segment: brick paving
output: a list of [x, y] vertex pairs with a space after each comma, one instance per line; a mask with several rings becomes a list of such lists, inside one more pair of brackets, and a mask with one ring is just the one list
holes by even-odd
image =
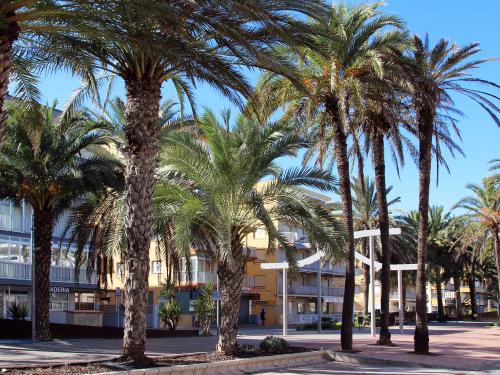
[[[367, 330], [355, 331], [354, 340], [355, 349], [360, 350], [360, 355], [400, 361], [412, 366], [420, 364], [444, 368], [459, 368], [465, 370], [500, 370], [500, 328], [487, 327], [480, 323], [458, 323], [452, 322], [445, 325], [434, 325], [430, 327], [430, 344], [433, 355], [423, 356], [411, 354], [413, 347], [413, 327], [406, 327], [403, 335], [399, 334], [397, 330], [393, 330], [393, 341], [397, 347], [381, 347], [374, 345], [375, 340], [370, 337]], [[57, 340], [34, 345], [26, 342], [4, 343], [0, 340], [0, 368], [28, 366], [35, 366], [65, 363], [86, 362], [108, 360], [121, 354], [121, 339], [86, 339], [84, 340]], [[216, 337], [169, 338], [149, 339], [147, 343], [147, 352], [150, 356], [183, 353], [212, 351], [215, 347]], [[287, 340], [294, 345], [306, 346], [311, 348], [338, 349], [340, 345], [340, 335], [338, 331], [319, 334], [312, 332], [300, 332], [290, 329]], [[259, 329], [243, 328], [238, 340], [242, 344], [257, 344], [268, 334], [280, 335], [282, 330], [269, 328]]]

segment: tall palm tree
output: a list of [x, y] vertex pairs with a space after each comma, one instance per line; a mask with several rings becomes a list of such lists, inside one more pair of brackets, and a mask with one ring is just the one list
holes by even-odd
[[127, 142], [126, 158], [126, 233], [128, 245], [125, 255], [125, 324], [123, 346], [123, 355], [137, 362], [145, 361], [146, 318], [144, 313], [147, 300], [150, 243], [152, 227], [152, 199], [157, 152], [158, 125], [157, 119], [163, 82], [177, 76], [177, 90], [191, 91], [190, 84], [205, 82], [236, 103], [242, 104], [241, 96], [250, 97], [252, 88], [239, 67], [244, 66], [272, 70], [292, 77], [291, 72], [274, 53], [274, 44], [303, 41], [304, 29], [299, 21], [292, 19], [290, 12], [300, 12], [311, 15], [322, 7], [315, 1], [278, 0], [270, 2], [265, 0], [195, 1], [184, 0], [175, 2], [131, 0], [94, 0], [79, 5], [77, 10], [93, 16], [79, 22], [79, 29], [94, 30], [105, 24], [111, 38], [89, 33], [75, 33], [70, 30], [65, 34], [58, 33], [45, 40], [36, 53], [41, 57], [51, 58], [90, 79], [89, 85], [94, 93], [98, 93], [95, 76], [100, 70], [116, 75], [124, 81], [127, 100], [125, 111], [126, 125], [124, 129]]
[[[193, 228], [200, 227], [210, 236], [220, 279], [222, 314], [217, 350], [231, 355], [236, 348], [237, 323], [244, 271], [247, 254], [244, 248], [244, 238], [259, 228], [265, 228], [269, 236], [269, 252], [274, 253], [280, 245], [292, 267], [296, 264], [292, 248], [278, 228], [276, 224], [283, 221], [305, 229], [311, 240], [331, 256], [340, 254], [343, 233], [341, 227], [327, 210], [320, 207], [297, 188], [303, 186], [324, 190], [332, 190], [333, 181], [329, 173], [305, 167], [299, 168], [283, 169], [276, 164], [279, 158], [295, 155], [303, 143], [300, 137], [290, 132], [292, 127], [282, 123], [261, 124], [253, 118], [239, 116], [232, 131], [228, 131], [226, 124], [220, 124], [213, 113], [206, 111], [200, 120], [204, 136], [200, 141], [180, 133], [172, 135], [169, 146], [162, 152], [160, 175], [166, 176], [165, 181], [170, 181], [172, 192], [171, 202], [164, 201], [165, 212], [176, 216], [175, 238], [178, 248], [188, 250], [192, 243]], [[178, 187], [177, 181], [183, 185]]]
[[283, 53], [286, 58], [294, 63], [307, 90], [298, 90], [289, 80], [270, 74], [263, 77], [260, 84], [262, 97], [266, 98], [268, 105], [275, 107], [286, 104], [284, 118], [295, 118], [302, 124], [304, 120], [310, 124], [306, 131], [317, 141], [312, 152], [316, 153], [318, 164], [322, 166], [325, 161], [335, 160], [339, 179], [339, 190], [343, 206], [343, 215], [348, 234], [346, 278], [341, 335], [341, 345], [344, 350], [352, 350], [352, 320], [355, 280], [353, 220], [348, 151], [348, 135], [354, 131], [349, 116], [352, 109], [360, 106], [364, 96], [366, 82], [375, 77], [383, 76], [382, 55], [406, 39], [406, 34], [393, 28], [401, 28], [403, 23], [397, 16], [381, 14], [381, 2], [350, 7], [343, 5], [333, 6], [323, 14], [322, 19], [312, 21], [312, 26], [321, 33], [315, 40], [318, 49], [301, 51], [299, 57], [287, 51]]
[[6, 135], [6, 143], [0, 158], [0, 198], [10, 198], [18, 201], [24, 199], [32, 207], [34, 215], [34, 247], [36, 288], [36, 335], [39, 340], [50, 339], [49, 320], [50, 294], [49, 289], [50, 264], [52, 244], [52, 234], [55, 223], [64, 211], [75, 201], [94, 191], [99, 191], [115, 184], [120, 179], [115, 172], [119, 169], [119, 163], [101, 147], [110, 143], [108, 128], [101, 123], [92, 121], [86, 112], [77, 113], [72, 117], [65, 119], [58, 117], [54, 106], [42, 109], [43, 123], [36, 126], [39, 131], [33, 132], [33, 116], [19, 108], [19, 104], [15, 104], [9, 109], [9, 126]]
[[447, 127], [451, 126], [458, 133], [455, 122], [448, 114], [460, 113], [455, 107], [450, 95], [453, 92], [464, 95], [479, 104], [489, 114], [496, 124], [500, 126], [500, 121], [497, 115], [498, 109], [494, 102], [498, 97], [481, 89], [472, 88], [470, 84], [480, 84], [492, 88], [498, 88], [498, 84], [475, 77], [471, 74], [472, 70], [479, 67], [488, 60], [475, 57], [480, 51], [478, 43], [473, 43], [461, 48], [442, 39], [432, 47], [427, 36], [424, 40], [414, 35], [412, 49], [405, 57], [406, 69], [403, 69], [412, 87], [412, 102], [415, 113], [416, 123], [416, 132], [419, 144], [418, 162], [419, 174], [419, 229], [417, 283], [417, 319], [414, 338], [414, 350], [419, 353], [429, 353], [429, 336], [427, 324], [425, 287], [426, 283], [425, 270], [427, 250], [429, 191], [432, 153], [433, 147], [438, 153], [438, 159], [443, 157], [439, 152], [439, 144], [433, 144], [433, 139], [436, 129], [440, 127], [448, 134]]
[[[113, 264], [113, 257], [119, 257], [122, 263], [127, 246], [125, 227], [126, 197], [123, 183], [105, 191], [99, 191], [89, 194], [75, 205], [71, 207], [70, 216], [64, 231], [70, 234], [68, 241], [77, 245], [77, 258], [86, 245], [88, 249], [88, 256], [92, 261], [87, 263], [89, 268], [87, 272], [91, 272], [102, 263], [98, 273], [101, 284], [105, 285], [111, 275], [111, 269], [106, 264]], [[152, 239], [154, 238], [159, 259], [165, 259], [167, 266], [166, 274], [169, 285], [175, 282], [175, 275], [179, 279], [182, 259], [187, 259], [188, 274], [190, 270], [189, 254], [180, 254], [173, 242], [173, 235], [174, 225], [173, 221], [161, 214], [161, 203], [164, 192], [161, 185], [161, 180], [157, 180], [153, 197], [153, 222]], [[172, 100], [167, 100], [161, 104], [158, 120], [160, 150], [167, 137], [173, 132], [181, 131], [191, 135], [197, 135], [197, 127], [194, 126], [192, 118], [184, 116], [179, 117], [179, 113], [177, 109], [180, 105]], [[99, 110], [94, 113], [95, 118], [106, 123], [112, 131], [113, 138], [119, 154], [126, 149], [126, 140], [123, 130], [125, 126], [125, 103], [121, 98], [117, 97], [99, 106]]]
[[495, 255], [497, 275], [500, 289], [500, 242], [499, 238], [500, 218], [500, 186], [494, 176], [484, 178], [481, 185], [471, 184], [466, 186], [474, 195], [462, 199], [457, 203], [455, 207], [459, 207], [468, 211], [462, 216], [471, 223], [475, 223], [476, 229], [475, 236], [478, 238], [491, 238], [493, 245]]

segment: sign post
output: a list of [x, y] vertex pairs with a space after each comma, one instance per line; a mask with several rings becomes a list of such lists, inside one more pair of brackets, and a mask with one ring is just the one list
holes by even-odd
[[115, 292], [116, 298], [116, 312], [117, 320], [116, 325], [119, 329], [120, 325], [120, 314], [121, 296], [121, 291], [120, 287], [117, 287]]

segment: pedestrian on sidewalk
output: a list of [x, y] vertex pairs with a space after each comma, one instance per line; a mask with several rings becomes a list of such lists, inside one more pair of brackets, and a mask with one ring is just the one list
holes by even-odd
[[260, 319], [261, 327], [263, 328], [265, 324], [265, 310], [263, 307], [260, 313]]

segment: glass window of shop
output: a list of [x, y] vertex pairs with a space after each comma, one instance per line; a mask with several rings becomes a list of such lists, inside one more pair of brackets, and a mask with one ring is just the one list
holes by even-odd
[[51, 293], [51, 310], [69, 310], [70, 306], [70, 294], [68, 293]]

